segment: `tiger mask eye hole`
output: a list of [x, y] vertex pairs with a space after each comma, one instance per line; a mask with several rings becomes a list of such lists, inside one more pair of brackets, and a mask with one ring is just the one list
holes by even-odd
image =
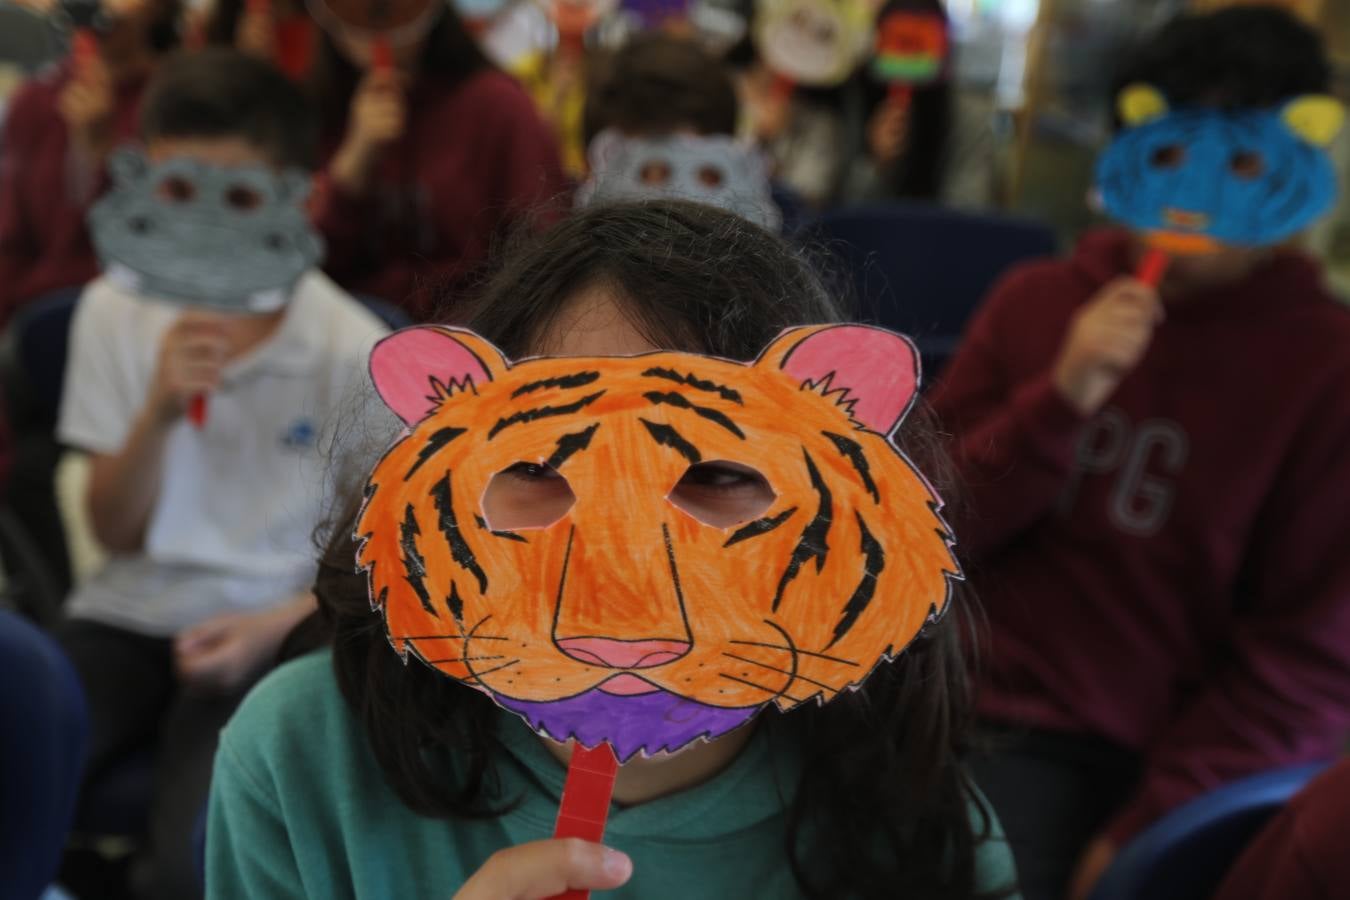
[[195, 198], [196, 192], [195, 184], [183, 177], [174, 175], [166, 178], [158, 185], [157, 195], [162, 199], [174, 204], [191, 202]]
[[495, 474], [489, 482], [482, 499], [483, 516], [492, 531], [511, 531], [547, 528], [565, 517], [576, 502], [576, 497], [565, 477], [546, 463], [534, 463], [521, 461]]
[[743, 464], [727, 461], [709, 461], [696, 463], [690, 466], [668, 496], [668, 500], [675, 506], [704, 524], [719, 528], [727, 528], [761, 518], [776, 500], [776, 494], [764, 476], [754, 469]]
[[722, 186], [725, 180], [722, 170], [715, 166], [710, 165], [706, 165], [699, 168], [697, 172], [697, 178], [700, 184], [705, 187], [714, 189]]
[[1153, 150], [1150, 156], [1150, 165], [1157, 169], [1175, 169], [1181, 166], [1186, 157], [1186, 148], [1180, 144], [1168, 144]]
[[1262, 175], [1264, 170], [1264, 160], [1260, 154], [1252, 151], [1238, 151], [1231, 156], [1229, 162], [1229, 169], [1232, 174], [1240, 179], [1249, 180], [1255, 179]]
[[672, 170], [670, 164], [662, 159], [646, 161], [639, 169], [639, 179], [644, 185], [660, 186], [665, 185], [670, 179]]

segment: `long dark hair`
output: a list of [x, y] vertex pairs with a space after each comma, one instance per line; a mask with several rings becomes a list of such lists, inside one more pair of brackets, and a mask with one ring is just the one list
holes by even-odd
[[[959, 761], [966, 740], [969, 706], [962, 629], [969, 616], [968, 599], [958, 591], [944, 621], [931, 628], [893, 663], [879, 666], [863, 687], [820, 707], [810, 703], [790, 713], [765, 712], [762, 726], [793, 736], [805, 758], [804, 773], [789, 812], [787, 859], [807, 896], [969, 898], [977, 896], [976, 850], [989, 825]], [[784, 326], [839, 320], [842, 313], [806, 260], [766, 231], [712, 207], [668, 201], [643, 205], [596, 206], [577, 214], [510, 253], [483, 292], [455, 315], [514, 358], [536, 352], [559, 311], [580, 289], [603, 284], [622, 305], [633, 324], [657, 346], [750, 361]], [[404, 664], [390, 648], [381, 616], [371, 612], [365, 576], [353, 572], [352, 517], [359, 492], [355, 493], [325, 553], [315, 591], [332, 637], [336, 677], [342, 693], [361, 722], [387, 781], [410, 808], [424, 815], [447, 818], [498, 816], [511, 802], [496, 791], [495, 762], [505, 752], [494, 731], [501, 712], [487, 696], [464, 688], [424, 664]], [[898, 441], [941, 490], [950, 476], [925, 417], [911, 413]], [[466, 776], [450, 784], [428, 748], [448, 748], [462, 759]]]

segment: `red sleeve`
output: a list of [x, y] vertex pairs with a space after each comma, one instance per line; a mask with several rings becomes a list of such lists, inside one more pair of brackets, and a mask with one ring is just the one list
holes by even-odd
[[1334, 377], [1319, 379], [1310, 372], [1310, 403], [1301, 428], [1292, 434], [1289, 453], [1254, 528], [1239, 583], [1234, 588], [1236, 615], [1226, 646], [1206, 683], [1160, 732], [1147, 755], [1144, 775], [1134, 796], [1110, 824], [1107, 834], [1119, 843], [1176, 806], [1222, 783], [1267, 769], [1334, 757], [1350, 727], [1350, 557], [1347, 551], [1347, 514], [1350, 504], [1350, 367], [1339, 362]]
[[497, 195], [502, 201], [508, 220], [530, 212], [540, 215], [540, 226], [556, 221], [570, 204], [568, 179], [563, 171], [558, 140], [552, 129], [543, 121], [529, 96], [515, 82], [510, 82], [499, 92], [501, 102], [493, 105], [496, 115], [493, 120], [493, 154], [497, 161]]
[[345, 273], [344, 264], [362, 258], [369, 253], [365, 241], [366, 230], [365, 223], [371, 221], [368, 212], [372, 204], [369, 198], [355, 195], [339, 187], [326, 169], [316, 176], [313, 194], [310, 201], [310, 215], [315, 227], [323, 236], [326, 243], [324, 269], [340, 281]]
[[35, 85], [29, 84], [15, 95], [0, 131], [0, 323], [7, 320], [19, 298], [15, 294], [38, 250], [35, 244], [20, 188], [31, 157], [30, 145], [35, 136], [40, 100]]
[[966, 493], [954, 527], [964, 553], [977, 557], [991, 553], [1038, 522], [1051, 510], [1072, 472], [1077, 439], [1086, 419], [1064, 400], [1050, 380], [1048, 369], [1016, 384], [1009, 365], [1010, 351], [1033, 320], [1018, 308], [1024, 300], [1035, 300], [1031, 273], [1014, 273], [997, 285], [971, 323], [957, 353], [933, 392], [932, 405], [944, 428], [953, 435], [951, 451]]

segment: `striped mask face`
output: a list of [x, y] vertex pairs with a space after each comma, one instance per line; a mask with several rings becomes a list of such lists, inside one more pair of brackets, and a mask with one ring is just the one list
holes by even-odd
[[933, 489], [889, 439], [915, 397], [918, 356], [906, 338], [862, 325], [789, 329], [750, 364], [680, 353], [626, 357], [531, 359], [510, 365], [492, 345], [468, 331], [434, 327], [411, 328], [383, 340], [372, 353], [371, 373], [380, 395], [409, 428], [372, 472], [358, 525], [359, 559], [395, 649], [488, 694], [549, 738], [611, 743], [620, 759], [677, 750], [698, 737], [719, 737], [771, 704], [784, 710], [858, 686], [878, 663], [893, 657], [942, 612], [959, 571]]

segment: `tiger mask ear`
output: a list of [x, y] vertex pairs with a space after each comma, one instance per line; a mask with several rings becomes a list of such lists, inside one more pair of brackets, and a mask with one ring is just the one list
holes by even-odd
[[768, 346], [755, 363], [756, 367], [769, 366], [781, 369], [803, 387], [821, 388], [828, 394], [845, 391], [840, 403], [851, 404], [851, 416], [870, 430], [887, 437], [896, 429], [914, 402], [920, 382], [920, 365], [918, 352], [908, 338], [884, 329], [862, 325], [801, 326], [786, 330]]
[[508, 367], [504, 355], [488, 341], [468, 330], [436, 326], [416, 326], [398, 331], [380, 340], [372, 351], [369, 364], [371, 380], [384, 403], [410, 427], [421, 421], [443, 402], [461, 392], [489, 382]]

